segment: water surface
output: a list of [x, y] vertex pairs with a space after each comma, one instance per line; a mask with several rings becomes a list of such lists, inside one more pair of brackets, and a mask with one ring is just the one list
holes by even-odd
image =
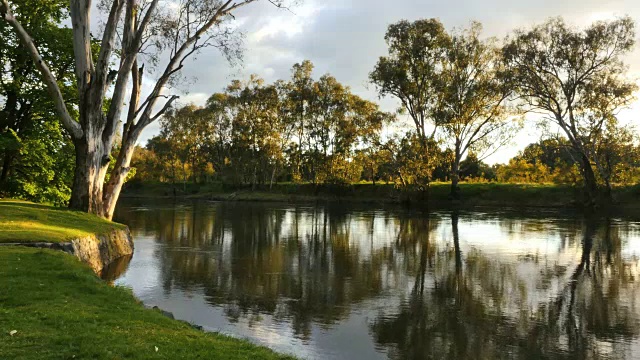
[[156, 306], [173, 313], [176, 318], [265, 345], [277, 350], [310, 359], [539, 358], [630, 358], [640, 355], [640, 308], [638, 262], [640, 251], [640, 224], [616, 219], [598, 218], [586, 219], [578, 215], [543, 212], [515, 215], [508, 210], [485, 212], [426, 212], [418, 210], [351, 207], [341, 204], [322, 206], [201, 202], [156, 204], [127, 202], [120, 204], [115, 219], [129, 225], [135, 238], [135, 252], [127, 271], [114, 283], [132, 288], [135, 295], [148, 306]]

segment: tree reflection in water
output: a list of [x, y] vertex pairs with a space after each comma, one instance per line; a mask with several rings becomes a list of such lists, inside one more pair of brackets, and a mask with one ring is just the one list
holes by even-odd
[[[277, 206], [265, 204], [195, 203], [189, 206], [170, 206], [150, 211], [137, 211], [132, 207], [119, 213], [136, 233], [153, 235], [158, 245], [153, 248], [165, 294], [177, 289], [186, 293], [201, 294], [210, 306], [224, 309], [227, 321], [259, 324], [264, 315], [290, 328], [295, 337], [313, 342], [313, 326], [329, 331], [357, 311], [368, 313], [368, 322], [361, 331], [369, 333], [379, 348], [392, 358], [405, 359], [438, 358], [618, 358], [630, 355], [632, 345], [637, 344], [639, 323], [635, 297], [638, 293], [636, 257], [624, 253], [623, 245], [634, 229], [608, 220], [571, 218], [557, 219], [456, 212], [431, 214], [407, 211], [350, 209], [342, 205], [320, 206]], [[543, 249], [536, 243], [547, 243]]]
[[[596, 219], [585, 219], [582, 240], [582, 253], [578, 263], [556, 296], [532, 306], [536, 294], [529, 294], [516, 269], [518, 263], [502, 263], [486, 257], [481, 250], [473, 249], [464, 257], [461, 250], [458, 227], [459, 215], [454, 212], [451, 217], [453, 251], [422, 251], [433, 255], [433, 266], [422, 267], [407, 304], [403, 304], [395, 315], [380, 315], [371, 326], [377, 342], [393, 348], [392, 357], [406, 359], [439, 358], [573, 358], [628, 357], [631, 351], [626, 342], [638, 336], [637, 315], [633, 313], [633, 299], [638, 289], [635, 279], [637, 263], [624, 263], [621, 254], [621, 241], [617, 228], [612, 227], [609, 220], [600, 225]], [[423, 292], [425, 278], [435, 282], [428, 292]]]

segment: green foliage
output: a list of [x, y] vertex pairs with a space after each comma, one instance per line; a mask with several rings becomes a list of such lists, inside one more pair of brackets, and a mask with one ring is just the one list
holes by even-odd
[[317, 82], [311, 77], [313, 65], [307, 61], [293, 66], [292, 80], [267, 84], [255, 75], [245, 82], [235, 80], [221, 93], [212, 95], [203, 109], [192, 105], [170, 111], [161, 122], [162, 133], [147, 144], [147, 152], [132, 161], [133, 166], [142, 169], [147, 178], [155, 176], [154, 180], [181, 182], [186, 190], [186, 181], [203, 182], [215, 180], [227, 183], [256, 186], [285, 179], [337, 184], [359, 181], [364, 166], [356, 155], [359, 150], [377, 144], [382, 126], [394, 116], [380, 111], [378, 105], [357, 96], [330, 75], [324, 75]]
[[9, 138], [10, 147], [2, 147], [4, 142], [0, 140], [0, 153], [5, 153], [6, 177], [0, 185], [0, 190], [4, 195], [39, 202], [47, 202], [57, 204], [64, 204], [68, 201], [70, 194], [69, 186], [73, 177], [74, 155], [73, 145], [69, 143], [62, 131], [58, 122], [54, 119], [32, 124], [33, 133], [23, 132], [24, 137], [20, 138], [15, 132], [11, 131], [0, 136], [1, 140]]
[[438, 78], [437, 75], [442, 66], [442, 62], [446, 57], [446, 49], [451, 40], [440, 20], [434, 19], [423, 19], [412, 22], [404, 20], [389, 26], [385, 38], [388, 45], [388, 56], [381, 57], [370, 75], [371, 82], [375, 84], [381, 96], [391, 95], [399, 99], [414, 122], [418, 135], [423, 138], [427, 137], [426, 127], [433, 114], [434, 102], [437, 98], [437, 90], [434, 85]]
[[[613, 21], [597, 22], [582, 30], [571, 28], [559, 17], [527, 30], [516, 30], [501, 49], [495, 39], [482, 39], [480, 23], [472, 23], [469, 28], [448, 32], [438, 19], [403, 20], [388, 27], [385, 37], [388, 47], [388, 55], [379, 58], [369, 77], [381, 96], [393, 96], [402, 103], [399, 112], [410, 116], [416, 131], [384, 138], [380, 134], [385, 125], [397, 121], [396, 115], [381, 111], [377, 104], [361, 98], [329, 74], [314, 78], [314, 66], [309, 60], [293, 65], [290, 79], [267, 84], [255, 74], [245, 81], [234, 80], [221, 92], [211, 96], [204, 107], [189, 105], [167, 112], [161, 122], [162, 131], [142, 149], [136, 149], [127, 180], [180, 183], [185, 194], [189, 183], [220, 183], [256, 187], [284, 182], [345, 185], [363, 180], [391, 182], [406, 189], [426, 190], [432, 181], [493, 181], [582, 185], [591, 190], [605, 189], [609, 193], [616, 185], [637, 183], [640, 179], [640, 154], [634, 130], [619, 125], [616, 112], [632, 102], [637, 86], [628, 79], [623, 59], [634, 45], [635, 23], [627, 16]], [[68, 203], [73, 176], [74, 146], [60, 125], [53, 105], [33, 63], [6, 22], [0, 22], [0, 63], [5, 70], [0, 75], [0, 195], [58, 204]], [[14, 0], [11, 7], [29, 33], [36, 39], [43, 58], [56, 76], [71, 113], [75, 116], [77, 95], [71, 30], [60, 25], [67, 18], [69, 2], [61, 0]], [[562, 138], [547, 139], [529, 146], [507, 164], [490, 167], [481, 161], [511, 139], [521, 124], [514, 117], [516, 110], [540, 113], [546, 137], [560, 130]], [[512, 94], [520, 109], [511, 109], [505, 104]], [[106, 112], [110, 100], [102, 101]]]
[[[422, 173], [400, 174], [402, 183], [421, 183], [425, 187], [433, 175], [444, 177], [450, 176], [455, 186], [461, 174], [460, 163], [468, 152], [490, 154], [510, 140], [511, 136], [518, 128], [518, 124], [507, 117], [509, 113], [505, 105], [510, 90], [496, 74], [500, 66], [497, 45], [494, 39], [480, 40], [481, 27], [480, 23], [473, 23], [469, 29], [448, 33], [437, 19], [423, 19], [412, 22], [402, 21], [389, 26], [385, 39], [389, 48], [389, 55], [380, 58], [369, 78], [376, 86], [381, 96], [392, 95], [399, 99], [403, 106], [403, 112], [407, 112], [414, 121], [417, 137], [422, 140], [421, 148], [425, 153], [418, 158], [411, 160], [407, 152], [415, 144], [406, 141], [399, 149], [404, 150], [404, 168]], [[429, 146], [440, 130], [439, 136], [449, 147], [451, 154], [440, 154], [437, 146]], [[426, 131], [429, 121], [435, 129], [429, 136]], [[416, 166], [416, 161], [426, 163], [422, 166]], [[445, 170], [443, 164], [448, 164], [450, 168]]]
[[497, 179], [496, 169], [488, 165], [480, 160], [474, 152], [470, 152], [466, 158], [460, 163], [460, 176], [462, 180], [471, 181], [493, 181]]
[[[73, 146], [58, 122], [54, 107], [41, 80], [33, 62], [13, 32], [5, 22], [0, 22], [0, 36], [3, 40], [0, 44], [0, 65], [4, 70], [0, 75], [0, 96], [4, 101], [0, 110], [0, 194], [34, 201], [64, 204], [69, 200], [72, 177], [74, 151]], [[74, 85], [72, 37], [71, 30], [58, 25], [67, 16], [69, 2], [60, 0], [18, 0], [12, 2], [15, 14], [20, 17], [22, 24], [33, 37], [37, 38], [43, 59], [57, 76], [63, 93], [66, 97], [77, 98]]]

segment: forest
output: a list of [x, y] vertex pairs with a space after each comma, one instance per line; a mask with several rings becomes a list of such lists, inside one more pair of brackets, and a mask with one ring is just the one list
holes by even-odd
[[[0, 75], [0, 196], [65, 205], [110, 218], [124, 183], [166, 183], [175, 185], [218, 183], [250, 189], [267, 188], [279, 183], [348, 186], [355, 183], [392, 184], [397, 188], [427, 192], [432, 182], [450, 182], [450, 199], [464, 197], [459, 184], [492, 182], [572, 185], [583, 190], [585, 206], [610, 200], [612, 188], [637, 184], [640, 178], [640, 151], [637, 130], [617, 117], [636, 100], [637, 83], [629, 74], [626, 58], [635, 46], [635, 21], [629, 17], [596, 22], [579, 29], [557, 17], [525, 29], [516, 29], [502, 39], [483, 36], [481, 23], [471, 22], [468, 27], [449, 29], [438, 19], [402, 20], [390, 25], [386, 33], [387, 54], [378, 59], [366, 80], [381, 98], [396, 99], [399, 109], [385, 112], [377, 102], [359, 96], [330, 74], [318, 75], [309, 59], [292, 65], [289, 78], [269, 83], [258, 74], [221, 84], [211, 84], [212, 93], [204, 105], [182, 104], [165, 90], [176, 81], [186, 59], [207, 46], [216, 46], [229, 60], [240, 57], [235, 35], [217, 25], [232, 21], [235, 9], [254, 1], [220, 2], [185, 1], [185, 10], [177, 14], [154, 10], [155, 0], [140, 9], [116, 1], [104, 9], [108, 15], [102, 38], [62, 25], [67, 19], [89, 21], [65, 0], [0, 2], [3, 20], [0, 24], [0, 60], [4, 70]], [[528, 126], [537, 128], [542, 136], [504, 164], [488, 165], [485, 159], [509, 144]], [[160, 123], [161, 132], [142, 145], [139, 140], [142, 131], [156, 120]], [[142, 81], [151, 81], [151, 93], [142, 96]]]

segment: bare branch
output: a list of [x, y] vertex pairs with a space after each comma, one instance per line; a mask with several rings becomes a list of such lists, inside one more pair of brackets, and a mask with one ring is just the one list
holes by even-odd
[[96, 77], [103, 87], [107, 85], [107, 75], [109, 68], [109, 61], [113, 51], [116, 31], [123, 6], [126, 0], [114, 0], [112, 5], [104, 31], [97, 63]]
[[73, 45], [76, 69], [76, 76], [78, 80], [78, 90], [80, 93], [80, 100], [81, 108], [85, 97], [89, 95], [87, 89], [89, 89], [94, 71], [94, 67], [91, 48], [90, 19], [90, 12], [91, 2], [88, 0], [72, 0], [70, 9], [73, 32]]

